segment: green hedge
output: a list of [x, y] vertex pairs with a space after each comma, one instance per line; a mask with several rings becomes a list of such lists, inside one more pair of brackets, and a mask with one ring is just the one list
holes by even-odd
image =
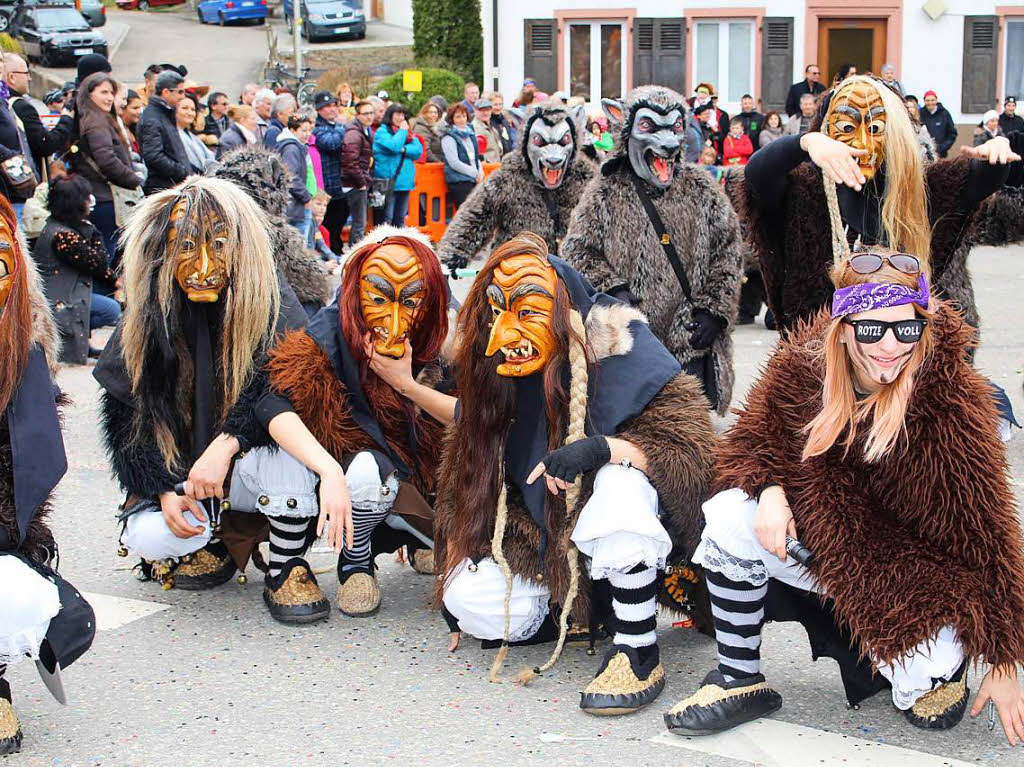
[[422, 72], [422, 90], [417, 93], [407, 93], [402, 90], [403, 72], [398, 72], [387, 77], [374, 87], [374, 90], [387, 89], [392, 101], [400, 102], [406, 108], [408, 118], [416, 115], [425, 102], [434, 95], [442, 95], [451, 104], [463, 98], [464, 81], [458, 74], [444, 69], [424, 68]]
[[434, 57], [452, 62], [456, 70], [479, 83], [483, 76], [483, 39], [481, 21], [480, 0], [413, 0], [413, 18], [414, 52], [417, 58]]
[[12, 37], [7, 33], [0, 33], [0, 51], [16, 53], [20, 55], [24, 55], [24, 49], [21, 43]]

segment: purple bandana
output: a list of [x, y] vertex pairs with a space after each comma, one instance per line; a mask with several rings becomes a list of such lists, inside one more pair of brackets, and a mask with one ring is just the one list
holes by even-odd
[[900, 284], [886, 283], [864, 283], [836, 290], [833, 297], [831, 315], [834, 319], [861, 312], [913, 303], [927, 309], [929, 305], [929, 289], [927, 280], [924, 274], [920, 274], [917, 289], [913, 289]]

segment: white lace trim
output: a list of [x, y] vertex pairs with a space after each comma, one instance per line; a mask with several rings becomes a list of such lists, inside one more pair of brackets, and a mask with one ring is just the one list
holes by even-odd
[[510, 631], [509, 640], [511, 642], [522, 641], [530, 638], [535, 635], [547, 616], [548, 612], [547, 603], [546, 599], [535, 599], [532, 612], [528, 619], [523, 623], [517, 629]]
[[763, 562], [756, 560], [749, 560], [736, 557], [723, 550], [712, 540], [705, 538], [701, 542], [692, 560], [698, 562], [706, 569], [720, 573], [730, 580], [757, 586], [765, 584], [768, 579], [768, 572]]

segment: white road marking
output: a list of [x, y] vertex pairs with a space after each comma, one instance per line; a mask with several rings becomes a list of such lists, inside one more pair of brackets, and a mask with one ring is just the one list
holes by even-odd
[[652, 743], [744, 761], [763, 767], [791, 767], [795, 753], [814, 754], [814, 765], [823, 767], [856, 765], [860, 767], [906, 767], [909, 763], [917, 767], [971, 767], [972, 763], [932, 755], [896, 746], [864, 740], [772, 719], [761, 719], [721, 734], [697, 737], [682, 737], [666, 732], [651, 739]]
[[97, 616], [97, 628], [101, 631], [116, 629], [140, 619], [169, 608], [170, 605], [159, 603], [125, 598], [95, 593], [83, 592], [83, 595], [92, 606]]

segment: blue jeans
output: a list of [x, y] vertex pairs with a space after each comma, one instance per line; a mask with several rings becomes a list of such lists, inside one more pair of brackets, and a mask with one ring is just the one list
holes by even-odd
[[22, 227], [22, 221], [25, 204], [24, 202], [12, 202], [11, 205], [16, 214], [16, 218], [19, 229], [23, 228]]
[[396, 227], [404, 227], [408, 209], [410, 190], [400, 191], [395, 190], [387, 199], [385, 204], [384, 219], [384, 223], [389, 223]]
[[94, 207], [89, 217], [90, 222], [94, 225], [101, 235], [108, 254], [108, 265], [112, 268], [116, 268], [116, 252], [118, 241], [117, 227], [115, 210], [113, 200], [98, 201]]
[[115, 326], [118, 322], [121, 316], [121, 309], [119, 303], [113, 299], [103, 295], [94, 292], [91, 297], [90, 314], [90, 331], [102, 327], [111, 326]]

